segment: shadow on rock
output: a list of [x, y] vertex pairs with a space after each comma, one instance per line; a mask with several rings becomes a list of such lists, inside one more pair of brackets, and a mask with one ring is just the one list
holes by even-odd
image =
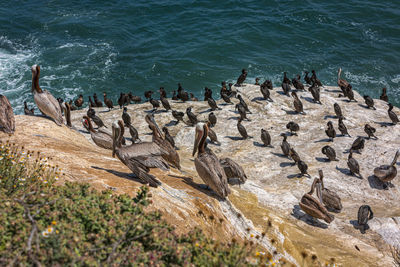
[[140, 183], [145, 184], [142, 180], [138, 178], [134, 175], [131, 173], [127, 173], [114, 170], [108, 169], [103, 168], [95, 166], [92, 166], [90, 167], [98, 170], [102, 170], [112, 174], [119, 177], [135, 181]]
[[324, 229], [327, 229], [328, 227], [329, 226], [325, 223], [321, 222], [313, 217], [307, 214], [302, 211], [299, 205], [294, 205], [291, 215], [297, 219], [302, 221], [308, 224], [309, 225], [317, 227]]

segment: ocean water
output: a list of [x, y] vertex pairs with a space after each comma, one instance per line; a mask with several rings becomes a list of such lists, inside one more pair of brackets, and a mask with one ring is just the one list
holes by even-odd
[[169, 93], [176, 89], [178, 81], [188, 90], [198, 96], [203, 95], [205, 85], [218, 94], [221, 81], [235, 81], [243, 67], [248, 69], [248, 81], [253, 82], [256, 77], [272, 79], [275, 85], [279, 86], [284, 70], [292, 77], [314, 68], [324, 84], [335, 86], [338, 66], [343, 68], [342, 77], [349, 81], [357, 91], [378, 98], [382, 87], [387, 87], [390, 101], [400, 106], [400, 0], [370, 1], [351, 0], [341, 3], [325, 0], [262, 1], [258, 0], [240, 1], [181, 1], [175, 0], [141, 1], [73, 1], [16, 1], [0, 1], [0, 92], [9, 98], [16, 113], [23, 113], [23, 100], [33, 103], [30, 66], [37, 63], [42, 67], [40, 86], [49, 90], [57, 97], [72, 99], [81, 93], [85, 96], [105, 92], [116, 101], [120, 92], [131, 92], [142, 96], [145, 90], [156, 90], [163, 85]]

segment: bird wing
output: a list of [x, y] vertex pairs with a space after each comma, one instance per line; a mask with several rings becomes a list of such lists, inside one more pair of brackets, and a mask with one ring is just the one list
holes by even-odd
[[42, 113], [50, 117], [55, 121], [57, 125], [61, 126], [63, 124], [63, 120], [61, 110], [59, 103], [49, 91], [45, 90], [41, 93], [34, 92], [34, 100], [36, 104]]

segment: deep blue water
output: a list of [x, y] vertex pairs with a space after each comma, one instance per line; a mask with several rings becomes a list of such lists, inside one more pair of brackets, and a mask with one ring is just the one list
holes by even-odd
[[248, 80], [253, 81], [257, 77], [272, 79], [276, 85], [280, 84], [283, 70], [291, 77], [306, 70], [316, 69], [319, 77], [325, 84], [336, 85], [337, 67], [343, 67], [343, 76], [358, 91], [378, 98], [382, 87], [387, 87], [391, 102], [400, 105], [400, 1], [362, 1], [353, 0], [336, 3], [330, 0], [300, 1], [179, 1], [175, 0], [141, 1], [45, 1], [31, 0], [27, 1], [0, 1], [0, 92], [8, 97], [17, 113], [23, 113], [22, 104], [25, 99], [32, 104], [30, 66], [38, 63], [41, 67], [41, 87], [50, 90], [56, 97], [73, 98], [82, 92], [85, 96], [105, 91], [116, 100], [120, 91], [142, 95], [145, 90], [155, 90], [164, 85], [168, 92], [176, 89], [178, 82], [198, 96], [203, 95], [205, 85], [218, 93], [221, 80], [236, 80], [242, 68], [248, 69]]

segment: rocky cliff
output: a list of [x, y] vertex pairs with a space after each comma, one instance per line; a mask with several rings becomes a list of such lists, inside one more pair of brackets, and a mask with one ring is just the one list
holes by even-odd
[[[364, 104], [363, 98], [355, 92], [356, 102], [350, 102], [339, 96], [340, 90], [336, 87], [325, 87], [321, 89], [321, 104], [314, 104], [310, 92], [300, 92], [299, 96], [304, 106], [305, 115], [297, 114], [293, 111], [293, 98], [283, 95], [279, 87], [270, 92], [273, 102], [262, 100], [258, 85], [245, 85], [237, 89], [248, 104], [252, 114], [248, 114], [249, 121], [242, 122], [251, 138], [242, 141], [236, 127], [238, 115], [233, 105], [226, 105], [221, 100], [217, 101], [221, 110], [214, 111], [219, 121], [214, 128], [221, 145], [208, 144], [218, 157], [230, 157], [243, 167], [248, 177], [246, 184], [231, 186], [231, 195], [224, 201], [219, 201], [212, 192], [205, 187], [196, 172], [191, 154], [194, 137], [194, 128], [183, 123], [176, 124], [171, 112], [155, 111], [155, 119], [160, 126], [167, 125], [179, 149], [182, 171], [172, 169], [168, 172], [152, 171], [163, 184], [158, 188], [151, 188], [153, 207], [162, 211], [166, 219], [176, 226], [178, 232], [185, 232], [196, 226], [218, 239], [226, 241], [236, 238], [248, 239], [260, 245], [260, 252], [267, 251], [276, 259], [283, 258], [296, 265], [314, 265], [336, 263], [345, 266], [387, 266], [391, 264], [389, 245], [398, 245], [400, 241], [400, 208], [396, 206], [400, 198], [398, 176], [386, 191], [373, 175], [373, 169], [382, 164], [389, 164], [400, 145], [400, 125], [390, 126], [386, 102], [375, 100], [376, 110], [368, 109]], [[111, 151], [97, 147], [92, 141], [89, 134], [82, 126], [81, 120], [87, 109], [72, 112], [72, 129], [65, 126], [59, 127], [52, 120], [39, 116], [16, 116], [16, 133], [11, 136], [0, 133], [1, 140], [10, 140], [30, 150], [40, 151], [63, 169], [66, 180], [88, 182], [98, 189], [113, 188], [115, 192], [132, 194], [141, 184], [119, 160], [111, 156]], [[309, 191], [314, 177], [318, 176], [318, 169], [323, 169], [325, 187], [336, 192], [342, 199], [343, 209], [329, 225], [322, 221], [314, 220], [300, 209], [298, 204], [303, 194]], [[289, 142], [308, 165], [308, 171], [312, 178], [298, 176], [299, 170], [292, 160], [282, 156], [280, 145], [282, 140], [281, 133], [287, 132], [286, 125], [289, 121], [296, 121], [300, 126], [299, 134], [287, 137]], [[347, 164], [348, 150], [357, 136], [367, 136], [363, 130], [366, 123], [376, 128], [378, 139], [366, 140], [365, 147], [361, 154], [353, 154], [360, 166], [363, 179], [349, 175]], [[151, 141], [150, 131], [143, 116], [153, 108], [149, 103], [128, 106], [128, 112], [143, 141]], [[169, 100], [174, 110], [184, 111], [190, 105], [199, 119], [205, 121], [210, 111], [207, 102], [182, 102]], [[375, 216], [369, 223], [370, 228], [364, 235], [357, 228], [357, 210], [363, 203], [371, 206]], [[339, 103], [346, 118], [345, 123], [352, 137], [340, 136], [333, 107], [334, 102]], [[104, 108], [96, 108], [97, 113], [110, 128], [113, 121], [121, 118], [122, 110], [116, 108], [109, 112]], [[327, 144], [335, 148], [339, 161], [327, 162], [320, 149]], [[272, 148], [261, 146], [260, 128], [267, 129], [272, 137]], [[331, 143], [325, 133], [326, 123], [331, 120], [339, 136]], [[394, 112], [400, 115], [399, 109], [395, 107]]]

